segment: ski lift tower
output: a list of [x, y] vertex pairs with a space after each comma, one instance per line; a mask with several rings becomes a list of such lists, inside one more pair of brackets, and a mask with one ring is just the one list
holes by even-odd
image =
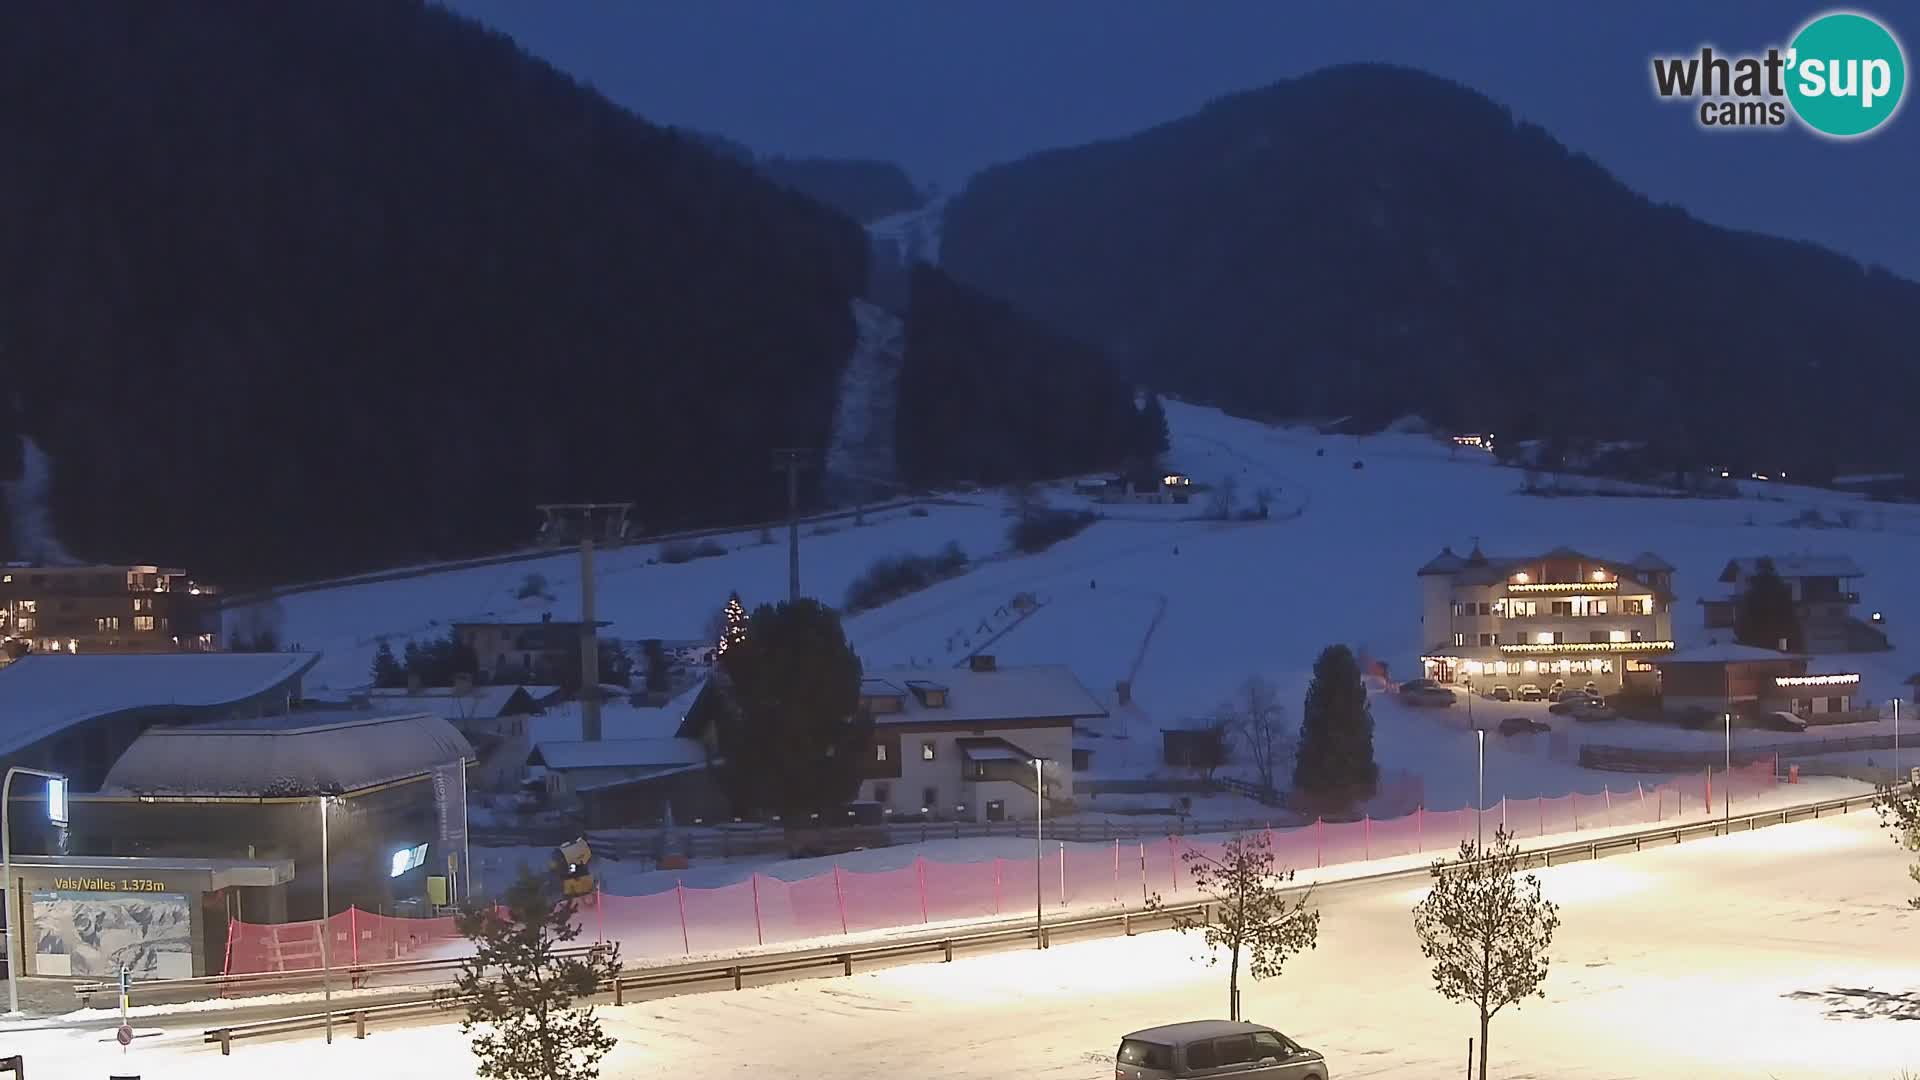
[[537, 507], [546, 516], [540, 534], [546, 545], [558, 547], [577, 536], [581, 563], [581, 673], [582, 740], [599, 741], [602, 736], [601, 706], [593, 550], [597, 536], [613, 546], [624, 542], [628, 535], [632, 502], [618, 503], [584, 503], [542, 504]]

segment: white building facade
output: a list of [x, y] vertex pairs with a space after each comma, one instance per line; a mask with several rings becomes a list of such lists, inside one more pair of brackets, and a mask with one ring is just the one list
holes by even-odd
[[1476, 546], [1464, 557], [1446, 549], [1418, 571], [1422, 591], [1423, 675], [1441, 682], [1464, 685], [1478, 690], [1534, 684], [1545, 690], [1557, 681], [1576, 688], [1591, 682], [1604, 694], [1657, 687], [1657, 675], [1647, 660], [1673, 651], [1671, 566], [1650, 552], [1625, 562], [1594, 557], [1562, 546], [1540, 555], [1488, 557]]

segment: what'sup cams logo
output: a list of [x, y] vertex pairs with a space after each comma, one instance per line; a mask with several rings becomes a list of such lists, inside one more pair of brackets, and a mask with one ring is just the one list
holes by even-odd
[[1654, 88], [1659, 98], [1697, 101], [1697, 123], [1706, 128], [1783, 127], [1793, 117], [1818, 134], [1841, 139], [1867, 135], [1883, 127], [1898, 112], [1905, 89], [1906, 62], [1901, 45], [1888, 28], [1871, 17], [1847, 10], [1822, 14], [1801, 27], [1786, 48], [1769, 47], [1764, 54], [1723, 56], [1704, 46], [1697, 55], [1653, 57], [1651, 64]]

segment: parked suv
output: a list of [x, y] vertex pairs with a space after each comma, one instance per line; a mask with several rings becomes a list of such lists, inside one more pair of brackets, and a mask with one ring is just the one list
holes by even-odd
[[1503, 685], [1493, 687], [1488, 696], [1493, 700], [1504, 702], [1509, 702], [1513, 700], [1513, 695], [1509, 688]]
[[1524, 684], [1519, 687], [1517, 695], [1518, 700], [1525, 702], [1541, 701], [1544, 696], [1538, 685], [1533, 684]]
[[1246, 1022], [1211, 1020], [1180, 1023], [1138, 1031], [1125, 1036], [1116, 1055], [1114, 1080], [1169, 1080], [1226, 1075], [1264, 1080], [1330, 1080], [1325, 1060], [1319, 1052], [1302, 1047], [1274, 1029]]

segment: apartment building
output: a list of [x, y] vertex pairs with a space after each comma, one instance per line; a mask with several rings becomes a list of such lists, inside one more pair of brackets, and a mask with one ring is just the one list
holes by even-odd
[[46, 566], [9, 563], [0, 569], [0, 645], [0, 664], [24, 652], [55, 653], [207, 651], [217, 649], [216, 637], [201, 619], [210, 610], [213, 590], [193, 583], [184, 570], [145, 565]]
[[1564, 547], [1533, 555], [1488, 556], [1476, 544], [1466, 556], [1445, 549], [1417, 571], [1422, 590], [1423, 672], [1427, 678], [1484, 689], [1533, 683], [1545, 688], [1558, 679], [1576, 687], [1591, 681], [1606, 694], [1631, 687], [1653, 691], [1658, 677], [1648, 659], [1674, 650], [1671, 620], [1671, 564], [1648, 552], [1624, 562], [1596, 557]]
[[868, 671], [861, 684], [861, 708], [873, 717], [874, 727], [860, 792], [860, 800], [878, 803], [893, 820], [948, 819], [1000, 821], [1031, 819], [1036, 805], [1036, 768], [1043, 780], [1049, 806], [1071, 802], [1074, 722], [1107, 713], [1066, 666], [999, 667], [991, 656], [975, 656], [964, 670], [882, 669]]

